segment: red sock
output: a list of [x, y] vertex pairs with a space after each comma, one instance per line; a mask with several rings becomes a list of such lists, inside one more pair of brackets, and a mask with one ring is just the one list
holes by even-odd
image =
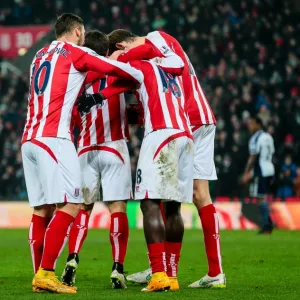
[[112, 248], [112, 253], [114, 262], [117, 262], [121, 264], [124, 264], [124, 260], [126, 255], [129, 233], [129, 228], [127, 214], [122, 212], [112, 213], [111, 216], [110, 237], [110, 241]]
[[42, 258], [41, 267], [48, 270], [54, 270], [56, 265], [56, 261], [64, 247], [65, 243], [66, 243], [68, 234], [69, 234], [70, 226], [74, 221], [74, 217], [62, 211], [58, 210], [50, 222], [46, 230], [44, 244], [44, 250]]
[[45, 217], [40, 216], [33, 214], [29, 229], [28, 240], [30, 247], [34, 272], [35, 274], [38, 270], [40, 265], [43, 252], [43, 249], [44, 237], [47, 225], [49, 223], [49, 219]]
[[177, 277], [178, 269], [178, 265], [180, 257], [181, 247], [182, 247], [182, 243], [166, 242], [165, 243], [166, 259], [167, 271], [167, 275], [170, 277]]
[[69, 254], [77, 253], [78, 254], [79, 253], [88, 233], [88, 231], [89, 213], [84, 210], [82, 208], [76, 217], [70, 231], [69, 242]]
[[216, 276], [222, 272], [222, 265], [220, 245], [219, 223], [215, 208], [213, 204], [211, 204], [204, 207], [199, 210], [199, 214], [202, 224], [204, 236], [204, 239], [209, 269], [208, 275], [212, 277]]
[[163, 202], [160, 202], [160, 209], [164, 224], [166, 225], [166, 217], [164, 209], [164, 205]]
[[165, 246], [163, 242], [161, 243], [155, 243], [149, 244], [147, 245], [148, 249], [148, 253], [150, 264], [152, 270], [152, 274], [158, 272], [165, 272], [166, 270], [166, 259]]

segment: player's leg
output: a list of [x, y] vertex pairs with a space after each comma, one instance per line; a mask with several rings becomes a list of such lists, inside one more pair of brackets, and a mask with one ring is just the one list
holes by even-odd
[[220, 242], [219, 223], [217, 213], [210, 196], [208, 180], [217, 180], [214, 162], [214, 147], [215, 125], [209, 125], [207, 126], [202, 126], [194, 132], [194, 141], [195, 145], [194, 150], [195, 154], [194, 159], [194, 176], [193, 201], [197, 209], [202, 225], [203, 230], [205, 247], [209, 270], [207, 275], [190, 285], [189, 287], [220, 287], [222, 288], [226, 286], [225, 277], [222, 270], [221, 249]]
[[[182, 188], [186, 183], [178, 184], [181, 182], [180, 171], [182, 166], [179, 167], [179, 159], [183, 149], [192, 157], [193, 151], [193, 147], [192, 143], [186, 148], [186, 142], [187, 138], [184, 133], [176, 130], [169, 129], [165, 129], [150, 133], [145, 138], [142, 145], [139, 158], [137, 170], [137, 179], [135, 193], [135, 200], [142, 200], [141, 206], [144, 218], [144, 229], [152, 272], [152, 278], [147, 287], [142, 291], [151, 291], [167, 289], [171, 284], [168, 278], [164, 272], [164, 263], [163, 259], [165, 250], [164, 237], [164, 224], [160, 208], [160, 201], [154, 199], [168, 199], [168, 201], [180, 201], [184, 198]], [[191, 202], [192, 194], [192, 180], [190, 180], [189, 193]], [[191, 174], [191, 164], [188, 173]], [[192, 164], [192, 158], [189, 162]]]
[[34, 278], [35, 286], [50, 291], [58, 293], [76, 293], [76, 289], [67, 286], [63, 284], [56, 278], [55, 273], [56, 262], [66, 242], [72, 224], [79, 211], [82, 200], [81, 191], [82, 182], [79, 163], [76, 151], [71, 141], [55, 138], [40, 138], [35, 140], [37, 161], [40, 172], [39, 174], [41, 181], [47, 204], [52, 204], [56, 203], [57, 207], [55, 214], [47, 227], [44, 240], [44, 248], [40, 268]]
[[180, 210], [181, 206], [181, 203], [173, 201], [174, 202], [166, 202], [165, 205], [166, 222], [165, 245], [166, 256], [167, 274], [169, 276], [171, 283], [171, 290], [179, 290], [179, 284], [177, 278], [178, 269], [178, 265], [180, 257], [181, 250], [184, 231], [184, 225], [181, 214]]
[[124, 263], [126, 255], [128, 243], [129, 233], [129, 228], [127, 215], [126, 210], [126, 201], [113, 201], [108, 203], [108, 207], [111, 214], [110, 236], [110, 240], [112, 251], [112, 255], [113, 261], [111, 277], [112, 287], [115, 289], [126, 288], [124, 273]]
[[166, 266], [165, 237], [165, 228], [164, 224], [160, 210], [160, 200], [150, 199], [146, 199], [141, 201], [141, 208], [143, 215], [143, 223], [144, 233], [147, 245], [148, 250], [148, 254], [152, 275], [151, 280], [146, 288], [142, 289], [142, 291], [147, 292], [166, 290], [170, 289], [170, 282], [165, 272], [166, 270]]
[[131, 170], [129, 153], [125, 140], [117, 140], [119, 141], [108, 142], [103, 145], [101, 152], [101, 182], [103, 194], [103, 200], [108, 206], [111, 215], [110, 240], [112, 251], [112, 260], [113, 258], [112, 272], [110, 276], [112, 284], [112, 288], [117, 289], [126, 288], [124, 272], [124, 263], [126, 255], [129, 235], [129, 228], [126, 210], [126, 201], [131, 198], [132, 192]]
[[[79, 263], [79, 254], [88, 233], [88, 225], [90, 216], [95, 202], [100, 200], [100, 170], [99, 161], [100, 151], [88, 151], [80, 155], [79, 159], [83, 183], [83, 192], [84, 204], [82, 204], [79, 212], [75, 219], [70, 231], [68, 247], [69, 253], [65, 267], [61, 277], [62, 282], [70, 286], [75, 286], [76, 274]], [[79, 149], [80, 154], [82, 149]]]
[[258, 177], [257, 191], [253, 191], [252, 196], [255, 194], [259, 211], [261, 223], [259, 234], [271, 234], [273, 230], [274, 227], [270, 212], [269, 205], [266, 199], [266, 195], [267, 195], [269, 190], [269, 186], [271, 183], [271, 179], [273, 178], [267, 177], [260, 177], [259, 179]]
[[40, 266], [43, 250], [44, 237], [47, 226], [51, 218], [52, 218], [55, 205], [48, 205], [45, 198], [40, 180], [39, 171], [35, 150], [35, 146], [30, 143], [32, 142], [26, 142], [22, 147], [21, 151], [26, 184], [29, 200], [30, 206], [33, 207], [33, 211], [32, 218], [30, 224], [28, 236], [28, 242], [29, 242], [32, 259], [34, 274], [37, 272]]

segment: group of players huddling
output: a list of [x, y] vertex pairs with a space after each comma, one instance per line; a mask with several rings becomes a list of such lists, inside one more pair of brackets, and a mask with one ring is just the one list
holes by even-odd
[[[79, 262], [79, 253], [88, 231], [88, 222], [94, 204], [100, 197], [100, 184], [103, 191], [103, 198], [111, 214], [110, 238], [113, 262], [111, 278], [113, 288], [126, 288], [123, 266], [126, 254], [129, 232], [125, 201], [133, 197], [131, 180], [130, 159], [126, 143], [128, 139], [128, 122], [142, 125], [145, 130], [137, 167], [134, 199], [140, 201], [143, 214], [143, 224], [150, 265], [149, 270], [128, 276], [128, 280], [144, 283], [149, 280], [143, 292], [176, 290], [180, 288], [177, 277], [184, 227], [180, 211], [181, 203], [194, 203], [201, 219], [208, 264], [208, 274], [188, 286], [192, 288], [226, 288], [226, 280], [222, 268], [218, 218], [210, 197], [208, 181], [217, 179], [213, 157], [216, 120], [201, 88], [192, 65], [177, 40], [166, 33], [155, 31], [142, 38], [120, 28], [107, 35], [94, 30], [86, 34], [82, 18], [72, 14], [64, 14], [57, 19], [55, 26], [57, 40], [37, 52], [30, 67], [30, 86], [27, 119], [22, 140], [22, 154], [27, 190], [33, 213], [29, 231], [29, 241], [35, 275], [32, 282], [33, 292], [76, 293], [75, 277]], [[56, 261], [69, 237], [69, 255], [60, 282], [55, 275]], [[126, 107], [124, 93], [129, 91], [137, 96], [138, 104]], [[80, 133], [76, 152], [73, 140], [73, 128], [78, 126]]]

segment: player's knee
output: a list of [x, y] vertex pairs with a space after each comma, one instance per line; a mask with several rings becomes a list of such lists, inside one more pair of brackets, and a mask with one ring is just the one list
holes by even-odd
[[128, 202], [124, 201], [111, 201], [113, 202], [108, 202], [108, 207], [111, 214], [119, 212], [126, 213], [126, 203]]
[[212, 203], [212, 202], [209, 191], [209, 186], [207, 181], [194, 180], [193, 197], [193, 202], [198, 209], [199, 209]]
[[81, 209], [82, 209], [88, 213], [90, 215], [93, 209], [94, 205], [94, 203], [90, 203], [92, 204], [82, 204]]
[[64, 203], [62, 204], [57, 204], [57, 209], [62, 211], [74, 217], [76, 217], [79, 212], [81, 208], [81, 206], [80, 204], [70, 203]]
[[51, 204], [45, 204], [45, 205], [34, 207], [33, 214], [43, 217], [50, 218], [48, 219], [52, 218], [53, 215], [56, 208], [56, 206]]

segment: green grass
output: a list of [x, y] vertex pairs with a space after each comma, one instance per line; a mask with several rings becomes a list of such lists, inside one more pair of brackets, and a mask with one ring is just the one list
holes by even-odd
[[[91, 230], [82, 251], [80, 266], [78, 273], [77, 281], [79, 292], [75, 295], [33, 294], [31, 290], [32, 269], [26, 230], [0, 230], [0, 300], [15, 299], [68, 299], [72, 298], [85, 300], [94, 299], [100, 300], [107, 299], [183, 299], [187, 298], [192, 299], [219, 300], [233, 299], [237, 300], [250, 299], [285, 299], [289, 300], [300, 299], [300, 232], [277, 231], [271, 236], [259, 236], [250, 231], [228, 231], [222, 232], [223, 265], [227, 278], [227, 288], [222, 290], [192, 290], [187, 288], [188, 284], [198, 279], [205, 274], [207, 268], [201, 232], [196, 230], [186, 231], [185, 236], [179, 275], [181, 290], [176, 292], [158, 293], [145, 294], [140, 292], [141, 286], [128, 284], [128, 290], [111, 290], [109, 278], [112, 263], [110, 245], [108, 239], [108, 232], [100, 230]], [[132, 230], [130, 234], [130, 240], [125, 268], [128, 273], [135, 272], [147, 268], [146, 248], [142, 231]], [[57, 264], [57, 274], [61, 274], [66, 257], [65, 251]]]

